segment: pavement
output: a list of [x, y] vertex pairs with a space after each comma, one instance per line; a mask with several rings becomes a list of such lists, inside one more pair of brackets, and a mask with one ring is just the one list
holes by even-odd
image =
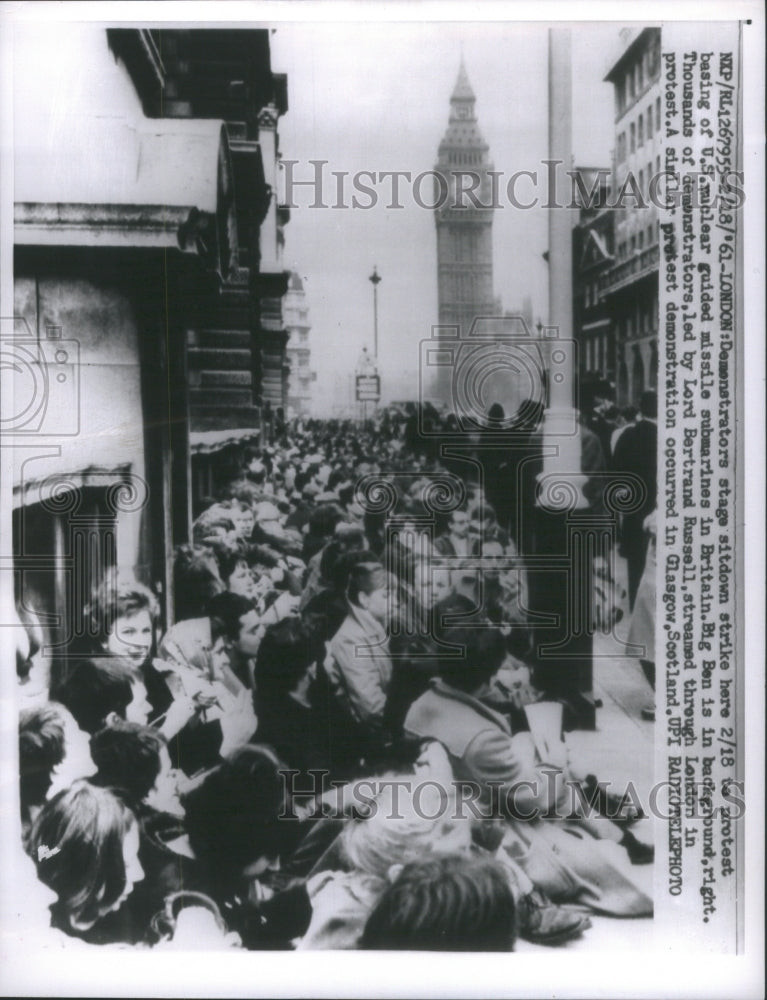
[[[644, 675], [637, 659], [626, 657], [622, 646], [628, 632], [629, 614], [625, 605], [623, 619], [616, 627], [614, 636], [596, 635], [594, 642], [593, 684], [595, 697], [603, 703], [597, 710], [595, 731], [576, 731], [566, 734], [572, 762], [581, 774], [592, 773], [601, 781], [608, 781], [620, 795], [632, 781], [642, 803], [646, 805], [653, 782], [655, 723], [642, 720], [641, 709], [653, 704], [653, 692]], [[652, 950], [656, 945], [653, 918], [615, 918], [590, 914], [593, 926], [579, 938], [559, 946], [557, 951], [578, 952], [598, 950]], [[644, 892], [653, 897], [653, 865], [631, 865], [624, 850], [616, 845], [604, 843], [604, 849]], [[632, 825], [631, 830], [640, 841], [653, 844], [653, 819], [647, 816]], [[548, 951], [552, 949], [519, 940], [516, 947], [517, 952]], [[625, 575], [623, 560], [618, 560], [618, 581]]]

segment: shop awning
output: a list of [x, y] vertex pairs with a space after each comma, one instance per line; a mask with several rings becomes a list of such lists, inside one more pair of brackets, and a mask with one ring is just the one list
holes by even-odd
[[260, 437], [260, 430], [252, 428], [226, 429], [200, 432], [190, 431], [190, 450], [192, 454], [212, 454], [219, 451], [228, 446], [246, 442]]

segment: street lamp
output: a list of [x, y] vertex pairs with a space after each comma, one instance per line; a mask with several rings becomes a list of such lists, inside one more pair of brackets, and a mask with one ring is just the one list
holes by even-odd
[[378, 273], [375, 264], [373, 272], [369, 277], [369, 281], [373, 284], [374, 324], [374, 358], [377, 363], [378, 357], [378, 327], [377, 304], [377, 287], [382, 279]]

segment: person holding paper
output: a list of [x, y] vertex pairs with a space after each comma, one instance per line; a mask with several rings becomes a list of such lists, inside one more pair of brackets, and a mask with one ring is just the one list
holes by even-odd
[[[597, 845], [599, 841], [610, 841], [625, 848], [633, 864], [651, 862], [654, 850], [603, 815], [591, 815], [583, 798], [573, 793], [581, 784], [572, 777], [567, 745], [562, 739], [541, 736], [546, 728], [538, 727], [538, 744], [530, 732], [513, 733], [506, 718], [483, 702], [483, 695], [490, 691], [492, 679], [505, 658], [505, 643], [499, 630], [492, 628], [464, 628], [452, 626], [442, 629], [441, 641], [463, 651], [463, 656], [442, 656], [439, 661], [439, 678], [432, 682], [432, 687], [412, 705], [405, 721], [405, 733], [414, 738], [439, 740], [448, 752], [457, 779], [473, 783], [481, 807], [508, 818], [507, 847], [535, 884], [555, 902], [578, 901], [599, 912], [635, 916], [652, 913], [652, 902]], [[460, 612], [461, 604], [442, 611]]]

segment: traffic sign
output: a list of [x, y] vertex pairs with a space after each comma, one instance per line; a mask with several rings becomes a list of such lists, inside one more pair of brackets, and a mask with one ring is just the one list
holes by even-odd
[[380, 398], [380, 375], [356, 375], [356, 397], [357, 401], [378, 401]]

